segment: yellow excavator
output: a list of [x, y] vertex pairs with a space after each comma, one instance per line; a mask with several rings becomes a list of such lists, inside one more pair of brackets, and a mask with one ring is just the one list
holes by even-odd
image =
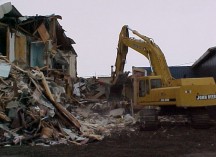
[[[142, 129], [147, 129], [157, 128], [159, 123], [158, 120], [158, 109], [169, 107], [175, 107], [177, 111], [177, 109], [181, 109], [185, 110], [189, 113], [191, 121], [192, 126], [199, 128], [209, 127], [209, 115], [205, 107], [216, 105], [216, 85], [214, 80], [212, 77], [200, 78], [190, 78], [174, 79], [171, 74], [164, 55], [158, 45], [156, 45], [152, 39], [146, 36], [142, 35], [136, 31], [131, 29], [127, 25], [123, 26], [119, 36], [119, 39], [117, 51], [117, 56], [115, 64], [115, 70], [112, 70], [112, 82], [113, 87], [120, 87], [120, 84], [126, 82], [122, 80], [122, 75], [125, 75], [124, 68], [126, 57], [128, 52], [128, 48], [131, 48], [145, 56], [149, 60], [151, 69], [151, 75], [147, 76], [133, 76], [132, 83], [132, 87], [131, 91], [133, 91], [132, 97], [133, 103], [134, 108], [138, 108], [141, 109], [140, 115], [141, 119]], [[129, 36], [129, 31], [133, 31], [131, 32], [140, 38], [138, 40]]]

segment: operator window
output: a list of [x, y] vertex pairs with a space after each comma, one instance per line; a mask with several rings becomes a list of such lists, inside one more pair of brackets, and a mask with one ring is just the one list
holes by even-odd
[[151, 82], [151, 89], [158, 88], [162, 87], [162, 84], [160, 79], [152, 79]]
[[141, 80], [140, 82], [139, 80], [139, 97], [141, 97], [145, 95], [145, 80]]
[[145, 86], [146, 84], [145, 89], [145, 94], [148, 93], [149, 95], [149, 80], [146, 79], [145, 82]]

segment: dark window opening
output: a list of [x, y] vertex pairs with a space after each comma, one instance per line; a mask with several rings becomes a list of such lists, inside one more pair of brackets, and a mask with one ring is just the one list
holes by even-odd
[[140, 81], [139, 82], [139, 97], [143, 97], [144, 96], [148, 93], [149, 93], [149, 84], [148, 80], [142, 80]]
[[161, 79], [152, 79], [151, 82], [151, 89], [158, 88], [162, 87]]
[[1, 28], [0, 26], [0, 54], [6, 56], [6, 45], [7, 37], [6, 39], [7, 30], [5, 28]]

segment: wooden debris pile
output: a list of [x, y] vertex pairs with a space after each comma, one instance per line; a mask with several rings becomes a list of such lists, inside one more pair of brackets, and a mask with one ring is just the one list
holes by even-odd
[[110, 85], [108, 83], [104, 82], [97, 78], [93, 77], [91, 78], [79, 78], [75, 84], [74, 83], [74, 88], [73, 93], [75, 97], [89, 99], [106, 99], [108, 98], [109, 90]]
[[[67, 110], [63, 103], [67, 103], [66, 100], [62, 103], [61, 101], [57, 101], [57, 97], [55, 97], [55, 92], [50, 92], [51, 90], [55, 91], [51, 84], [53, 82], [48, 82], [45, 78], [44, 74], [40, 70], [36, 69], [32, 69], [24, 70], [13, 64], [8, 61], [5, 57], [1, 56], [0, 59], [1, 64], [0, 65], [5, 64], [11, 67], [10, 72], [7, 77], [0, 77], [0, 133], [0, 145], [24, 143], [29, 143], [34, 144], [41, 143], [67, 143], [69, 142], [79, 144], [87, 143], [89, 139], [100, 140], [104, 137], [99, 135], [95, 136], [94, 132], [88, 132], [88, 129], [84, 130], [81, 124], [77, 118], [71, 113]], [[71, 138], [72, 134], [77, 138]]]
[[[124, 128], [126, 125], [134, 123], [134, 119], [129, 115], [125, 114], [124, 109], [118, 109], [121, 111], [111, 111], [110, 104], [106, 101], [102, 102], [98, 99], [93, 101], [88, 100], [80, 101], [83, 99], [76, 99], [73, 97], [68, 98], [65, 94], [64, 88], [60, 86], [50, 79], [45, 77], [43, 72], [38, 68], [32, 68], [25, 70], [9, 62], [4, 56], [0, 56], [0, 69], [3, 68], [0, 72], [0, 146], [21, 144], [36, 145], [42, 145], [65, 144], [71, 143], [79, 145], [85, 144], [91, 141], [98, 140], [102, 140], [105, 136], [110, 135], [111, 130], [115, 127]], [[93, 81], [90, 88], [92, 88], [96, 85]], [[111, 115], [115, 113], [115, 116]]]

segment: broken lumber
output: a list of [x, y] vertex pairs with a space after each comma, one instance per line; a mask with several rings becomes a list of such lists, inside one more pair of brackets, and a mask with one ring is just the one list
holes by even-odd
[[45, 92], [44, 93], [46, 97], [60, 112], [61, 113], [72, 123], [79, 129], [80, 129], [81, 125], [77, 119], [68, 111], [61, 105], [56, 102], [55, 101], [50, 90], [47, 82], [42, 72], [39, 73], [41, 73], [42, 83], [45, 89]]

